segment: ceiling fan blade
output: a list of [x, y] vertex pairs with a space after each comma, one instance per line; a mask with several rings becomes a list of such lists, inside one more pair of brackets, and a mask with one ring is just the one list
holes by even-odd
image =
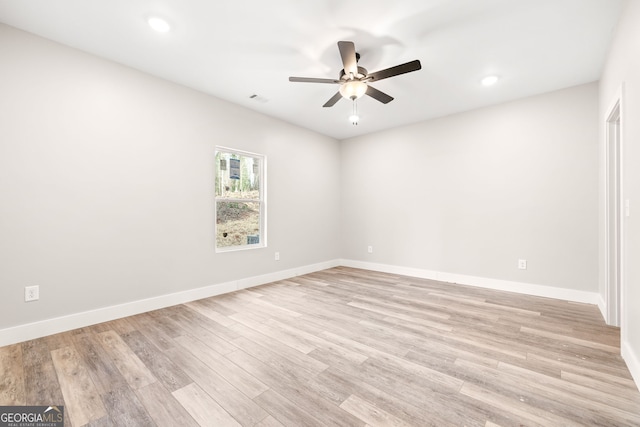
[[368, 84], [366, 94], [371, 97], [385, 104], [391, 102], [394, 98], [383, 92], [378, 90], [373, 87], [369, 85]]
[[324, 104], [323, 107], [331, 107], [337, 103], [342, 97], [341, 93], [339, 92], [338, 92]]
[[339, 41], [338, 46], [342, 60], [345, 74], [348, 76], [351, 72], [355, 76], [358, 72], [357, 65], [357, 61], [355, 47], [354, 43], [350, 41]]
[[375, 72], [368, 74], [365, 80], [370, 81], [376, 81], [399, 75], [419, 70], [421, 69], [421, 64], [419, 60], [415, 60], [406, 63]]
[[332, 79], [318, 78], [296, 77], [289, 77], [289, 81], [292, 82], [298, 82], [317, 83], [321, 83], [338, 84], [341, 82], [338, 80]]

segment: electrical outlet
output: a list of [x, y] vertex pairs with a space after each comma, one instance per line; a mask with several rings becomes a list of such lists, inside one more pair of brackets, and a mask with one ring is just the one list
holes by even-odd
[[38, 300], [39, 298], [39, 286], [35, 285], [37, 286], [29, 286], [25, 287], [25, 302], [34, 301]]
[[526, 270], [527, 268], [527, 260], [525, 259], [519, 259], [518, 262], [518, 269], [521, 269]]
[[275, 253], [274, 257], [275, 261], [279, 261], [280, 260], [280, 256], [279, 252], [275, 252]]
[[373, 246], [368, 246], [367, 248], [367, 252], [369, 253], [373, 253]]

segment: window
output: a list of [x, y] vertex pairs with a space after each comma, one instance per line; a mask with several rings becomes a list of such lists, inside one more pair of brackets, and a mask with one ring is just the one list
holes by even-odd
[[216, 251], [222, 251], [266, 247], [265, 172], [266, 168], [266, 160], [264, 156], [221, 147], [217, 147], [215, 160], [216, 164], [215, 189], [216, 219]]

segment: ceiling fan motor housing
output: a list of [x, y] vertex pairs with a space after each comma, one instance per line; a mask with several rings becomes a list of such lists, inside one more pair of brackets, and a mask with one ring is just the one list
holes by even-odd
[[[355, 79], [360, 80], [366, 77], [368, 72], [364, 67], [357, 66], [357, 70], [358, 68], [358, 73], [354, 76], [352, 77]], [[339, 80], [343, 81], [347, 82], [345, 81], [351, 80], [351, 76], [346, 74], [344, 70], [344, 69], [340, 71], [340, 73]]]

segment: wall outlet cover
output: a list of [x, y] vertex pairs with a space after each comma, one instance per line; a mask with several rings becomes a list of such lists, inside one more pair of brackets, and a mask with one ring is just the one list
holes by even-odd
[[29, 286], [25, 287], [25, 302], [34, 301], [38, 300], [39, 298], [39, 286], [35, 285], [37, 286]]

